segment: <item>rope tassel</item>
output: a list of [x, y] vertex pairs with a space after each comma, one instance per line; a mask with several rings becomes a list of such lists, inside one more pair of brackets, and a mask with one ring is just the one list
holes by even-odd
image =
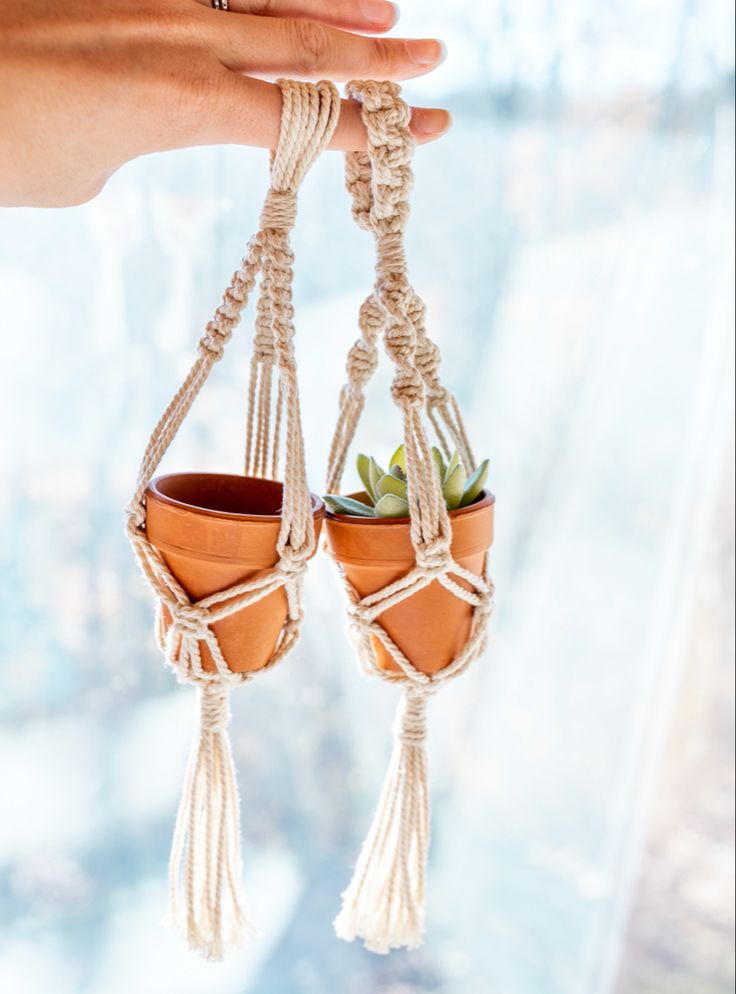
[[227, 947], [239, 945], [255, 931], [246, 918], [239, 895], [241, 871], [239, 802], [233, 761], [227, 728], [230, 720], [229, 687], [211, 682], [199, 687], [200, 714], [176, 821], [169, 866], [170, 919], [184, 934], [190, 947], [210, 960], [221, 960]]
[[368, 950], [381, 955], [402, 947], [416, 949], [422, 945], [425, 929], [425, 883], [430, 834], [430, 808], [426, 746], [427, 724], [427, 706], [432, 686], [411, 682], [405, 687], [394, 730], [394, 746], [389, 768], [376, 814], [360, 855], [352, 881], [344, 895], [342, 909], [334, 925], [339, 938], [349, 941], [361, 938]]

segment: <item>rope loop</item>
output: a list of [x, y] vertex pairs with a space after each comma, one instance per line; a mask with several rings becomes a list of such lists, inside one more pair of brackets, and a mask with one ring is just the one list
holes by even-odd
[[[341, 395], [340, 416], [331, 448], [328, 470], [329, 489], [336, 493], [364, 403], [364, 387], [372, 371], [372, 349], [380, 333], [395, 369], [390, 392], [402, 415], [410, 533], [416, 561], [406, 573], [379, 590], [361, 598], [345, 576], [350, 603], [347, 616], [363, 670], [404, 688], [394, 730], [394, 749], [378, 807], [335, 924], [337, 935], [349, 941], [361, 937], [369, 949], [382, 954], [399, 947], [418, 948], [424, 934], [425, 878], [430, 829], [426, 743], [428, 701], [438, 689], [464, 672], [485, 649], [492, 588], [485, 575], [476, 576], [453, 560], [451, 523], [421, 413], [424, 408], [447, 459], [451, 454], [448, 435], [469, 474], [475, 466], [459, 406], [453, 395], [442, 386], [439, 376], [440, 354], [425, 329], [426, 308], [409, 283], [404, 242], [413, 179], [411, 161], [415, 145], [409, 129], [410, 112], [396, 84], [369, 81], [348, 83], [348, 95], [359, 103], [368, 135], [368, 153], [350, 153], [346, 159], [346, 180], [357, 224], [373, 233], [376, 249], [376, 279], [373, 293], [360, 310], [361, 337], [348, 356], [348, 388]], [[419, 594], [435, 582], [472, 609], [469, 636], [452, 661], [437, 673], [427, 674], [417, 669], [381, 623], [402, 602]], [[376, 642], [393, 659], [396, 669], [382, 669], [376, 652]]]

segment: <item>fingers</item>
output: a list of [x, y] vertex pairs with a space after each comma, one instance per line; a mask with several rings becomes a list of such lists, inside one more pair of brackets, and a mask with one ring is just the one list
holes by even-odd
[[444, 60], [445, 50], [441, 42], [433, 39], [414, 39], [370, 38], [340, 31], [312, 21], [243, 15], [228, 17], [213, 11], [213, 16], [207, 19], [210, 45], [222, 64], [232, 70], [265, 77], [288, 76], [316, 79], [324, 76], [339, 81], [358, 77], [402, 80], [422, 75], [432, 70]]
[[[298, 19], [306, 19], [337, 28], [372, 33], [378, 33], [390, 30], [398, 22], [399, 14], [397, 6], [388, 0], [228, 0], [228, 14], [236, 13]], [[212, 0], [198, 0], [205, 6], [212, 6]]]
[[[274, 149], [278, 142], [282, 103], [281, 92], [277, 85], [237, 75], [222, 69], [216, 85], [206, 99], [195, 104], [202, 109], [193, 111], [197, 118], [190, 121], [183, 139], [185, 144], [239, 144]], [[366, 148], [367, 138], [359, 107], [355, 102], [343, 100], [339, 122], [329, 148], [345, 151], [360, 151]], [[436, 140], [451, 127], [451, 116], [442, 109], [413, 108], [410, 128], [417, 141], [421, 144]], [[179, 147], [182, 139], [180, 134], [171, 142], [171, 147]]]
[[[340, 119], [329, 148], [344, 151], [364, 151], [367, 145], [367, 133], [362, 121], [360, 108], [353, 100], [343, 100]], [[412, 133], [419, 144], [425, 144], [439, 138], [450, 129], [452, 122], [451, 115], [443, 109], [425, 108], [412, 108], [410, 127]]]

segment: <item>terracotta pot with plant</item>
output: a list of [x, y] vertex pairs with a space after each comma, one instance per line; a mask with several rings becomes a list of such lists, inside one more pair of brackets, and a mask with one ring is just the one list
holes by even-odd
[[[280, 81], [283, 103], [280, 140], [271, 162], [271, 188], [262, 213], [260, 229], [199, 344], [198, 358], [152, 434], [140, 468], [138, 484], [128, 511], [128, 534], [145, 575], [159, 600], [158, 636], [166, 657], [180, 681], [199, 687], [199, 720], [178, 812], [169, 867], [170, 918], [183, 929], [190, 946], [212, 960], [222, 958], [226, 945], [245, 936], [250, 928], [240, 897], [240, 818], [234, 768], [228, 735], [230, 689], [280, 661], [297, 641], [302, 618], [301, 587], [308, 560], [313, 556], [324, 512], [323, 501], [308, 492], [293, 341], [292, 262], [289, 235], [295, 221], [297, 192], [305, 173], [329, 141], [338, 120], [340, 101], [334, 85]], [[261, 277], [248, 404], [245, 475], [181, 473], [154, 477], [160, 462], [235, 329], [260, 273]], [[284, 452], [282, 481], [278, 481], [281, 447]]]
[[[349, 496], [326, 495], [324, 499], [328, 509], [327, 527], [329, 548], [358, 599], [365, 598], [399, 581], [414, 568], [417, 553], [412, 543], [405, 446], [401, 445], [391, 459], [386, 473], [372, 457], [358, 455], [357, 470], [365, 489]], [[431, 676], [445, 669], [467, 645], [473, 621], [474, 605], [443, 585], [440, 579], [432, 579], [428, 584], [381, 613], [377, 619], [391, 641], [418, 671]], [[484, 487], [488, 471], [488, 460], [483, 461], [469, 477], [455, 452], [447, 463], [438, 447], [432, 447], [433, 463], [449, 515], [452, 535], [450, 554], [454, 562], [474, 575], [484, 576], [487, 553], [492, 543], [494, 498]], [[400, 674], [402, 669], [380, 637], [371, 634], [371, 645], [379, 668]], [[472, 585], [460, 576], [454, 582], [472, 596]]]
[[[377, 258], [375, 287], [359, 312], [361, 336], [348, 353], [348, 381], [341, 395], [340, 412], [329, 459], [326, 530], [329, 547], [342, 575], [350, 599], [349, 621], [363, 669], [403, 688], [392, 759], [377, 811], [336, 922], [337, 935], [347, 940], [362, 938], [368, 948], [381, 954], [398, 947], [416, 948], [424, 941], [425, 879], [429, 839], [429, 795], [426, 748], [427, 703], [438, 689], [465, 671], [484, 651], [493, 593], [486, 565], [493, 536], [494, 498], [485, 488], [488, 463], [476, 464], [457, 401], [439, 380], [440, 354], [425, 330], [425, 306], [409, 284], [403, 237], [409, 213], [413, 143], [409, 129], [410, 112], [394, 83], [351, 82], [348, 94], [362, 105], [362, 116], [368, 132], [368, 152], [347, 155], [347, 183], [357, 224], [374, 234]], [[361, 455], [357, 466], [364, 490], [341, 496], [341, 478], [365, 402], [365, 387], [377, 366], [379, 338], [396, 368], [391, 390], [403, 424], [403, 442], [384, 471], [375, 460]], [[439, 447], [430, 446], [424, 417], [436, 432]]]

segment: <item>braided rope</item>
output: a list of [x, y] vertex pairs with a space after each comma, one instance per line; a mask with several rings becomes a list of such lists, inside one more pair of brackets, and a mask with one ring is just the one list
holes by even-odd
[[[395, 83], [351, 82], [347, 95], [360, 103], [368, 135], [368, 152], [346, 155], [346, 177], [357, 224], [374, 235], [376, 247], [376, 279], [373, 292], [362, 305], [359, 318], [361, 336], [351, 349], [347, 361], [348, 381], [341, 394], [338, 422], [329, 457], [327, 491], [338, 492], [348, 453], [365, 404], [364, 390], [377, 366], [379, 335], [396, 370], [390, 391], [402, 414], [411, 535], [416, 561], [405, 577], [362, 599], [343, 575], [351, 602], [349, 617], [351, 632], [364, 671], [405, 687], [394, 732], [394, 751], [378, 808], [335, 924], [338, 936], [350, 941], [360, 936], [370, 950], [381, 953], [404, 946], [418, 948], [424, 935], [426, 865], [429, 842], [429, 797], [426, 746], [426, 712], [429, 699], [441, 686], [462, 674], [485, 650], [493, 589], [488, 577], [476, 575], [453, 561], [451, 524], [421, 417], [425, 410], [448, 457], [448, 435], [469, 473], [476, 465], [458, 403], [440, 382], [440, 351], [428, 336], [425, 324], [426, 307], [408, 282], [404, 238], [409, 212], [414, 142], [409, 130], [410, 112]], [[475, 609], [467, 644], [446, 668], [431, 676], [416, 669], [379, 622], [382, 613], [436, 581]], [[377, 638], [399, 666], [399, 672], [380, 669], [371, 641]]]
[[[199, 720], [178, 811], [169, 867], [170, 917], [184, 932], [191, 946], [209, 959], [221, 959], [227, 944], [237, 942], [251, 930], [238, 893], [241, 869], [239, 804], [228, 734], [230, 688], [253, 679], [253, 674], [231, 672], [212, 625], [284, 587], [289, 613], [266, 669], [272, 667], [288, 653], [298, 638], [302, 618], [301, 587], [307, 563], [315, 548], [314, 522], [306, 475], [295, 357], [292, 292], [294, 258], [288, 240], [296, 218], [298, 188], [307, 172], [331, 138], [339, 117], [340, 98], [333, 83], [313, 84], [279, 80], [283, 101], [279, 144], [271, 159], [271, 185], [261, 216], [260, 227], [198, 345], [198, 357], [152, 433], [141, 462], [136, 489], [127, 512], [127, 533], [143, 572], [159, 601], [158, 640], [179, 681], [199, 688]], [[193, 603], [146, 535], [146, 491], [161, 460], [237, 326], [260, 272], [261, 276], [248, 398], [245, 473], [254, 476], [277, 475], [281, 434], [284, 438], [283, 500], [275, 566], [255, 577]], [[202, 645], [208, 648], [215, 666], [214, 672], [203, 668]], [[277, 409], [273, 413], [272, 385], [274, 370], [278, 373]], [[163, 613], [165, 607], [172, 621], [166, 632]]]

